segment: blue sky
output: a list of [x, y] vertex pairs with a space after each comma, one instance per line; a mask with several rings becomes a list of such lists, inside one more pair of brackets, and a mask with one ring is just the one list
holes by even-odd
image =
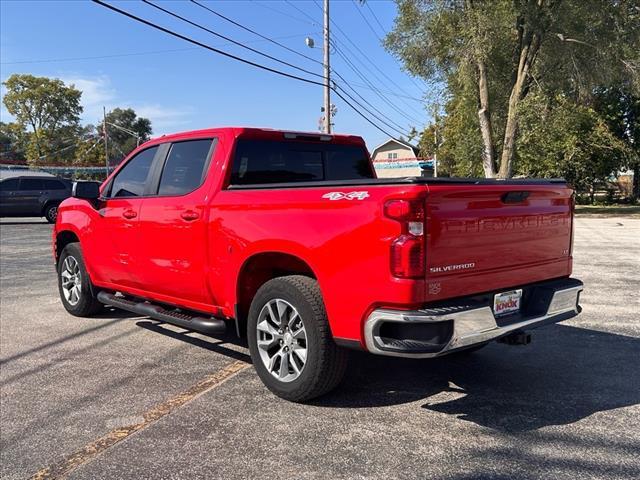
[[[83, 90], [84, 123], [96, 123], [102, 114], [102, 108], [129, 107], [152, 120], [154, 135], [213, 126], [242, 125], [317, 131], [323, 88], [277, 76], [212, 53], [152, 29], [88, 1], [1, 1], [0, 5], [0, 77], [3, 81], [14, 72], [61, 78]], [[408, 130], [410, 125], [420, 127], [430, 119], [421, 101], [427, 86], [403, 72], [398, 61], [383, 49], [378, 38], [391, 29], [396, 12], [395, 2], [371, 0], [364, 7], [351, 0], [331, 0], [332, 19], [343, 32], [334, 29], [336, 46], [377, 89], [384, 91], [385, 101], [368, 87], [336, 51], [332, 56], [332, 67], [388, 119]], [[208, 6], [246, 26], [317, 60], [322, 61], [322, 50], [305, 46], [305, 36], [313, 37], [317, 48], [322, 43], [322, 12], [313, 0], [271, 1], [204, 1]], [[226, 22], [193, 4], [182, 1], [163, 1], [162, 6], [235, 40], [308, 70], [321, 74], [321, 65], [298, 56]], [[120, 1], [113, 4], [132, 13], [210, 45], [257, 62], [310, 78], [314, 77], [275, 63], [179, 21], [140, 2]], [[353, 112], [341, 99], [334, 97], [331, 102], [336, 103], [335, 132], [363, 135], [371, 149], [387, 137]], [[12, 120], [3, 105], [0, 113], [3, 121]]]

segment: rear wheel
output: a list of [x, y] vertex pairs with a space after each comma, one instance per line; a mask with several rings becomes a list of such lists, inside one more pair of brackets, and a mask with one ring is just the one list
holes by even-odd
[[58, 273], [58, 283], [60, 298], [66, 310], [73, 315], [82, 317], [89, 316], [96, 313], [102, 309], [103, 305], [98, 301], [94, 295], [95, 289], [91, 283], [85, 267], [79, 243], [71, 243], [65, 246], [59, 257], [57, 269]]
[[58, 205], [47, 205], [44, 210], [44, 216], [49, 223], [55, 223], [57, 218]]
[[338, 385], [345, 373], [348, 353], [336, 345], [331, 335], [321, 294], [316, 281], [308, 277], [295, 275], [273, 279], [267, 282], [258, 290], [251, 304], [248, 322], [248, 337], [250, 352], [254, 366], [263, 383], [275, 394], [290, 401], [303, 402], [327, 393]]

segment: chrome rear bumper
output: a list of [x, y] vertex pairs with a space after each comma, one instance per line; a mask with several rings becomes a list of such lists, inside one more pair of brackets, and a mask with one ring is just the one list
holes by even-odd
[[[466, 305], [449, 306], [410, 311], [383, 309], [374, 310], [365, 322], [364, 332], [367, 349], [373, 354], [415, 358], [426, 358], [440, 356], [475, 345], [497, 339], [515, 331], [532, 329], [540, 326], [565, 320], [578, 314], [582, 310], [578, 304], [580, 292], [584, 289], [581, 281], [569, 278], [566, 283], [557, 285], [547, 294], [548, 298], [545, 302], [546, 311], [528, 315], [519, 315], [513, 322], [505, 322], [503, 318], [496, 318], [490, 306], [486, 305], [478, 307]], [[433, 335], [440, 340], [426, 342], [412, 338], [410, 332], [415, 327], [424, 329], [426, 324], [439, 333]], [[403, 332], [404, 339], [386, 338], [382, 327], [386, 324], [387, 331]]]

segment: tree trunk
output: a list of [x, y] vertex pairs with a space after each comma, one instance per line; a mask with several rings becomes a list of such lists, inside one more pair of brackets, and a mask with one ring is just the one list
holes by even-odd
[[482, 161], [484, 173], [486, 178], [494, 178], [496, 174], [494, 159], [494, 152], [492, 136], [492, 130], [490, 114], [490, 107], [488, 85], [486, 65], [481, 59], [477, 64], [478, 70], [479, 104], [478, 116], [483, 143]]
[[512, 90], [509, 100], [502, 154], [498, 178], [510, 178], [512, 174], [512, 167], [515, 150], [515, 143], [518, 124], [517, 113], [519, 102], [522, 89], [518, 79]]
[[540, 36], [536, 34], [525, 35], [525, 41], [522, 46], [520, 52], [518, 67], [515, 80], [509, 99], [502, 154], [500, 163], [499, 178], [510, 178], [512, 174], [513, 159], [515, 151], [515, 143], [518, 125], [518, 116], [517, 111], [520, 101], [523, 97], [523, 91], [531, 66], [540, 46]]

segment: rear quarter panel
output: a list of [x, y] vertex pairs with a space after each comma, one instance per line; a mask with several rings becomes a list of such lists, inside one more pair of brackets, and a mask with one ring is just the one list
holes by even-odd
[[[358, 188], [348, 187], [300, 188], [220, 191], [213, 200], [210, 215], [210, 237], [212, 244], [212, 291], [219, 292], [225, 311], [232, 312], [236, 301], [236, 280], [244, 263], [255, 254], [266, 252], [280, 252], [297, 256], [309, 265], [318, 280], [324, 299], [332, 331], [336, 337], [357, 339], [361, 338], [361, 320], [365, 314], [379, 303], [387, 305], [408, 305], [424, 300], [424, 281], [398, 279], [391, 276], [389, 265], [389, 247], [391, 239], [401, 233], [399, 224], [383, 216], [382, 206], [388, 198], [416, 197], [425, 191], [424, 187], [410, 186], [367, 186]], [[330, 200], [324, 196], [332, 192], [349, 193], [355, 191], [365, 191], [369, 196], [361, 200], [351, 199]]]

